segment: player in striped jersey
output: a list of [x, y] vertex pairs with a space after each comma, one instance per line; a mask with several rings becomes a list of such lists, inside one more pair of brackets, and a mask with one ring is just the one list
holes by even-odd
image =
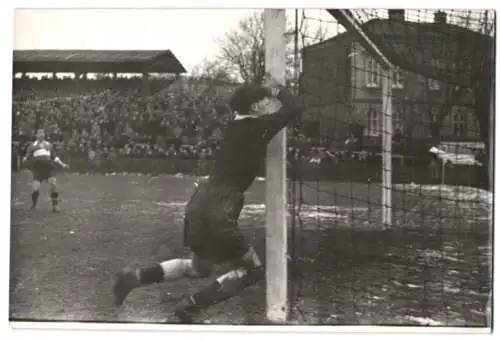
[[47, 180], [50, 186], [50, 195], [52, 199], [53, 212], [58, 212], [58, 194], [55, 173], [55, 163], [64, 168], [68, 168], [68, 165], [63, 162], [56, 156], [51, 143], [45, 139], [45, 134], [43, 130], [39, 129], [36, 135], [36, 140], [28, 146], [26, 154], [23, 159], [24, 164], [30, 157], [32, 160], [32, 165], [31, 170], [33, 175], [32, 190], [32, 204], [31, 209], [35, 209], [37, 204], [41, 182]]

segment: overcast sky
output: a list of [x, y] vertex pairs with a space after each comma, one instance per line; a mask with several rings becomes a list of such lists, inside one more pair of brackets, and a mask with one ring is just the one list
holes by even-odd
[[[225, 32], [236, 27], [239, 21], [257, 11], [256, 9], [113, 9], [16, 9], [14, 17], [14, 49], [105, 49], [142, 50], [146, 49], [163, 50], [170, 49], [177, 57], [189, 72], [206, 58], [211, 59], [218, 53], [218, 46], [215, 40], [223, 36]], [[331, 35], [338, 30], [333, 18], [323, 9], [306, 9], [304, 14], [311, 33], [320, 25]], [[432, 10], [407, 10], [407, 19], [413, 21], [432, 20]], [[373, 18], [374, 14], [378, 16], [387, 16], [387, 10], [357, 10], [356, 15], [363, 21]], [[468, 13], [462, 10], [456, 10], [450, 17], [457, 18]], [[294, 10], [290, 9], [286, 13], [290, 23], [294, 22]], [[473, 21], [478, 21], [476, 17], [472, 16]], [[302, 12], [298, 13], [302, 19]]]
[[[237, 26], [238, 22], [256, 10], [246, 9], [143, 9], [136, 10], [127, 9], [19, 9], [15, 11], [14, 26], [14, 49], [162, 49], [171, 49], [188, 71], [202, 62], [204, 58], [211, 58], [217, 53], [218, 49], [215, 39], [223, 36], [225, 32]], [[309, 15], [326, 20], [332, 20], [324, 10], [306, 10]], [[293, 21], [294, 10], [287, 10], [287, 16]], [[318, 21], [310, 21], [308, 25], [318, 25]]]
[[98, 9], [21, 9], [15, 11], [14, 28], [14, 49], [154, 49], [170, 49], [189, 71], [205, 57], [211, 57], [218, 51], [214, 38], [221, 36], [229, 29], [236, 26], [239, 20], [250, 14], [252, 10], [186, 10], [176, 9], [162, 10]]

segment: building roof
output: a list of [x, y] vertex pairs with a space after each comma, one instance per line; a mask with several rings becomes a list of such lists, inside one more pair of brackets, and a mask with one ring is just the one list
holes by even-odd
[[[464, 86], [470, 86], [474, 81], [474, 76], [479, 75], [478, 68], [486, 65], [492, 68], [492, 53], [488, 53], [494, 46], [494, 39], [484, 34], [451, 24], [441, 24], [421, 22], [403, 21], [376, 18], [361, 24], [364, 33], [372, 40], [391, 63], [403, 69], [452, 84]], [[349, 30], [320, 43], [309, 46], [303, 50], [313, 50], [325, 44], [331, 44], [343, 38], [354, 37]]]
[[14, 72], [127, 72], [132, 73], [145, 71], [152, 72], [175, 73], [185, 73], [186, 71], [182, 64], [170, 50], [142, 50], [138, 51], [126, 50], [14, 50], [13, 54]]

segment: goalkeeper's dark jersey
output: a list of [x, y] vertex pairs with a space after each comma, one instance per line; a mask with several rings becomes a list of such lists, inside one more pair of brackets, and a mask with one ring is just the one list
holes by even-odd
[[228, 125], [226, 129], [225, 135], [215, 159], [215, 164], [209, 182], [213, 184], [218, 184], [232, 188], [241, 193], [245, 192], [255, 179], [265, 159], [267, 146], [271, 139], [283, 128], [288, 124], [294, 121], [302, 112], [303, 108], [298, 98], [294, 96], [287, 90], [282, 90], [278, 96], [282, 104], [282, 108], [276, 113], [269, 115], [263, 115], [258, 117], [250, 116], [240, 119], [231, 121]]

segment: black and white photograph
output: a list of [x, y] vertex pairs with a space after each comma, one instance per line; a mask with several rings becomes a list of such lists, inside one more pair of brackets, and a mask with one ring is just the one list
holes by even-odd
[[13, 11], [11, 129], [9, 316], [10, 328], [43, 325], [55, 328], [65, 323], [106, 324], [158, 328], [179, 326], [314, 327], [380, 327], [448, 329], [488, 335], [493, 327], [493, 201], [495, 135], [496, 11], [492, 9], [324, 8], [289, 8], [248, 9], [100, 8], [18, 8]]

